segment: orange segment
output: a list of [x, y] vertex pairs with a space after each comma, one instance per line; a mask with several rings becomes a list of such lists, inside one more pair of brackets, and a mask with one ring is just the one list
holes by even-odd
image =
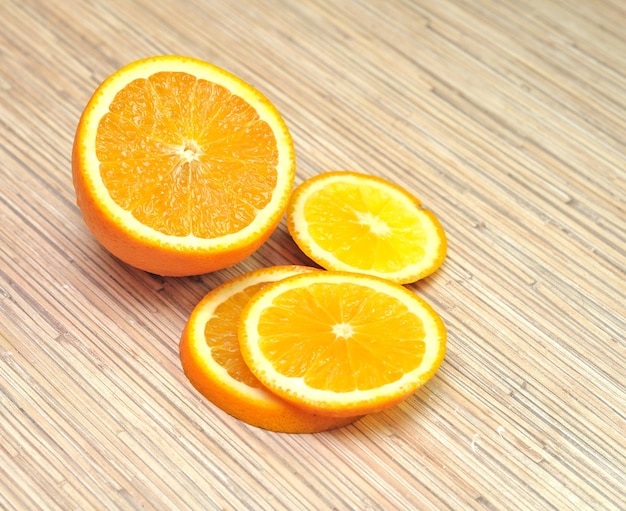
[[328, 270], [356, 271], [382, 277], [403, 284], [414, 282], [434, 272], [442, 263], [445, 257], [447, 244], [444, 231], [435, 215], [422, 207], [420, 201], [404, 190], [390, 182], [377, 177], [353, 172], [344, 171], [321, 174], [304, 182], [295, 190], [287, 210], [288, 228], [294, 240], [306, 255]]
[[87, 224], [97, 239], [116, 256], [134, 266], [162, 275], [191, 275], [220, 269], [239, 262], [256, 250], [271, 234], [281, 219], [292, 189], [295, 172], [295, 156], [290, 134], [278, 111], [260, 92], [228, 72], [200, 60], [175, 56], [163, 56], [140, 60], [121, 69], [105, 80], [91, 98], [81, 118], [75, 137], [72, 166], [77, 202]]
[[274, 282], [286, 277], [314, 270], [310, 268], [298, 266], [281, 266], [253, 271], [223, 284], [206, 295], [195, 308], [190, 317], [181, 338], [180, 355], [183, 370], [193, 386], [208, 399], [229, 414], [251, 425], [274, 431], [290, 433], [312, 433], [342, 426], [355, 421], [357, 417], [339, 418], [316, 415], [293, 406], [267, 390], [248, 368], [241, 355], [237, 332], [242, 309], [255, 294], [270, 282]]
[[360, 415], [385, 409], [405, 399], [432, 377], [442, 362], [445, 354], [445, 327], [439, 316], [427, 303], [402, 286], [377, 277], [354, 273], [329, 271], [300, 274], [267, 286], [251, 299], [242, 312], [239, 336], [242, 355], [251, 371], [273, 392], [305, 410], [337, 416]]

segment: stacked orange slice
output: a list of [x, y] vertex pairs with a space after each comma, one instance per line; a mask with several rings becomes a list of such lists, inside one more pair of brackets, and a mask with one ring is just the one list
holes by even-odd
[[351, 272], [321, 271], [298, 267], [276, 267], [252, 272], [220, 286], [206, 296], [194, 310], [184, 331], [180, 346], [182, 365], [189, 380], [207, 398], [232, 415], [250, 424], [275, 431], [298, 433], [319, 431], [345, 425], [368, 413], [384, 410], [404, 400], [430, 379], [442, 362], [445, 352], [445, 327], [439, 316], [429, 305], [405, 287], [377, 277]]
[[242, 311], [252, 297], [270, 283], [295, 275], [316, 270], [300, 266], [279, 266], [252, 271], [219, 286], [205, 296], [194, 309], [183, 332], [180, 344], [180, 356], [183, 369], [191, 384], [208, 399], [227, 413], [249, 424], [273, 431], [291, 433], [314, 433], [346, 425], [359, 417], [337, 418], [306, 411], [286, 401], [267, 389], [250, 370], [241, 354], [238, 337], [238, 328]]

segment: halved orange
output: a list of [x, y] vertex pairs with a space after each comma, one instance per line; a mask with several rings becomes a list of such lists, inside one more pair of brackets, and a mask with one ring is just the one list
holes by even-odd
[[363, 272], [403, 284], [411, 283], [431, 274], [441, 266], [446, 254], [447, 243], [445, 233], [436, 216], [422, 206], [419, 200], [407, 191], [391, 182], [375, 176], [348, 171], [337, 171], [323, 173], [305, 181], [294, 191], [287, 210], [287, 224], [294, 241], [307, 256], [326, 269], [330, 270]]
[[179, 276], [206, 273], [236, 264], [254, 252], [272, 233], [282, 217], [292, 190], [295, 173], [295, 155], [291, 136], [277, 109], [257, 90], [229, 72], [201, 60], [178, 56], [156, 56], [133, 62], [108, 77], [96, 90], [82, 114], [75, 136], [72, 160], [73, 178], [77, 200], [85, 221], [97, 240], [118, 258], [141, 269], [162, 275]]
[[404, 400], [430, 379], [442, 363], [445, 353], [446, 330], [443, 321], [430, 305], [403, 286], [378, 277], [350, 272], [320, 271], [296, 275], [268, 285], [253, 297], [242, 311], [239, 332], [240, 347], [245, 362], [256, 377], [274, 393], [295, 405], [311, 412], [336, 416], [355, 416], [386, 409]]
[[269, 283], [290, 276], [316, 270], [301, 266], [278, 266], [253, 271], [222, 284], [207, 294], [194, 309], [183, 332], [180, 343], [180, 356], [183, 369], [191, 384], [208, 399], [227, 413], [251, 425], [278, 432], [293, 433], [312, 433], [342, 426], [355, 421], [358, 417], [340, 418], [317, 415], [297, 408], [268, 391], [250, 371], [241, 355], [237, 333], [241, 311], [253, 295]]

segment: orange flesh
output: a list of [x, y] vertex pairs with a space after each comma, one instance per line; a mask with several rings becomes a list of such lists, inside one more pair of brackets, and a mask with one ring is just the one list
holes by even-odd
[[[304, 213], [310, 236], [325, 250], [331, 253], [339, 260], [355, 268], [387, 272], [394, 272], [402, 269], [424, 255], [425, 232], [418, 216], [406, 214], [405, 208], [395, 207], [395, 200], [374, 187], [344, 183], [335, 183], [313, 195], [306, 203]], [[337, 197], [341, 197], [341, 201], [337, 201]]]
[[237, 325], [243, 308], [254, 294], [264, 287], [267, 283], [260, 283], [248, 287], [244, 290], [231, 296], [218, 306], [216, 308], [211, 318], [205, 326], [205, 339], [211, 351], [212, 358], [227, 371], [232, 378], [253, 388], [262, 388], [262, 385], [249, 369], [241, 355], [237, 333], [237, 329], [232, 326]]
[[167, 235], [212, 238], [239, 231], [252, 222], [257, 211], [267, 206], [276, 185], [277, 145], [273, 132], [249, 104], [223, 87], [183, 72], [159, 72], [146, 79], [134, 80], [117, 94], [110, 106], [110, 110], [102, 119], [97, 130], [96, 149], [102, 179], [113, 200], [143, 223]]
[[398, 300], [360, 285], [344, 283], [334, 285], [316, 284], [287, 291], [276, 298], [271, 306], [264, 310], [259, 321], [260, 346], [267, 359], [273, 361], [274, 368], [286, 377], [303, 377], [308, 387], [344, 392], [373, 389], [395, 381], [421, 364], [424, 352], [424, 330], [422, 322]]

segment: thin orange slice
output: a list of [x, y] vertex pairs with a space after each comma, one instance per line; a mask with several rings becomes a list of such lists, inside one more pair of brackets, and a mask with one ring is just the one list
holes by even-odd
[[73, 148], [72, 167], [77, 200], [85, 221], [97, 239], [118, 258], [136, 267], [162, 275], [178, 276], [205, 273], [236, 264], [254, 252], [272, 233], [282, 217], [292, 190], [295, 173], [295, 158], [292, 140], [286, 124], [270, 101], [252, 86], [226, 71], [201, 60], [177, 56], [157, 56], [130, 63], [103, 81], [87, 104], [78, 125]]
[[208, 399], [227, 413], [249, 424], [273, 431], [289, 433], [312, 433], [343, 426], [355, 421], [358, 417], [338, 418], [316, 415], [297, 408], [268, 391], [249, 370], [241, 355], [237, 333], [241, 311], [253, 295], [268, 283], [315, 269], [299, 266], [280, 266], [253, 271], [225, 283], [208, 293], [193, 310], [182, 335], [180, 345], [180, 356], [183, 369], [191, 384]]
[[414, 282], [432, 273], [440, 267], [445, 257], [447, 245], [445, 233], [439, 221], [433, 213], [423, 208], [419, 200], [400, 187], [379, 177], [347, 171], [338, 171], [320, 174], [302, 183], [294, 192], [287, 210], [287, 226], [294, 240], [303, 252], [314, 261], [328, 270], [355, 271], [382, 277], [401, 284]]
[[407, 398], [433, 376], [444, 359], [446, 333], [443, 321], [428, 304], [405, 287], [377, 277], [351, 272], [320, 271], [300, 274], [266, 286], [251, 299], [242, 312], [239, 333], [241, 352], [249, 368], [263, 384], [276, 394], [305, 410], [322, 414], [341, 416], [361, 415], [386, 409]]

